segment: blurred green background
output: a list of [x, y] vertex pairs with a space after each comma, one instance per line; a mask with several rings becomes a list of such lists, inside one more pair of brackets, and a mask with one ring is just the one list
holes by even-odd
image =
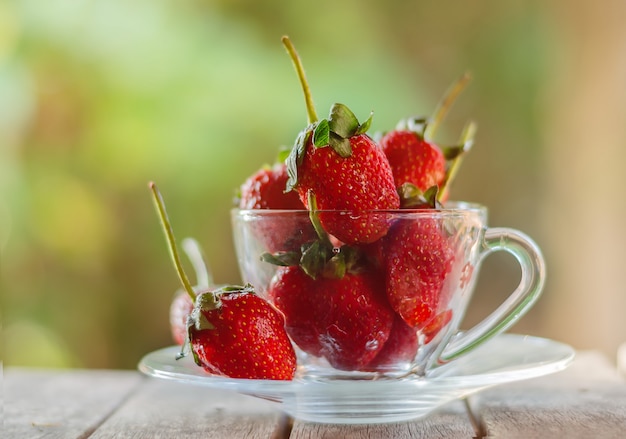
[[[163, 193], [178, 239], [191, 235], [201, 241], [217, 282], [240, 282], [230, 235], [229, 213], [237, 186], [263, 163], [272, 162], [280, 146], [291, 145], [307, 118], [297, 78], [279, 37], [288, 33], [302, 56], [319, 114], [325, 115], [333, 102], [346, 102], [361, 119], [374, 112], [373, 131], [391, 129], [404, 116], [430, 114], [447, 86], [468, 69], [475, 78], [455, 105], [438, 138], [443, 143], [453, 142], [468, 119], [478, 122], [477, 140], [453, 187], [454, 197], [489, 205], [491, 225], [517, 227], [535, 238], [547, 256], [549, 279], [543, 299], [512, 331], [557, 338], [581, 348], [598, 348], [610, 353], [626, 336], [623, 320], [614, 309], [626, 310], [619, 274], [624, 236], [617, 218], [624, 212], [623, 180], [617, 164], [624, 156], [625, 49], [624, 8], [616, 1], [594, 8], [581, 1], [364, 1], [132, 0], [11, 0], [0, 3], [0, 261], [4, 365], [134, 368], [141, 355], [171, 343], [168, 322], [168, 304], [178, 285], [146, 184], [154, 179]], [[485, 315], [517, 283], [517, 267], [505, 256], [486, 261], [467, 325]], [[580, 222], [581, 210], [589, 209], [585, 222]], [[601, 291], [589, 288], [602, 279]], [[593, 217], [594, 205], [605, 209]], [[593, 140], [593, 149], [580, 141]]]

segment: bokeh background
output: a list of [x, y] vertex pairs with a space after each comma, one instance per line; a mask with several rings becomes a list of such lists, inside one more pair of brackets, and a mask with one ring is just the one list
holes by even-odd
[[[230, 234], [229, 213], [237, 186], [262, 164], [272, 162], [281, 147], [291, 145], [307, 118], [296, 75], [279, 39], [288, 33], [302, 56], [320, 115], [335, 102], [347, 103], [361, 119], [374, 110], [373, 131], [389, 130], [404, 116], [430, 114], [448, 85], [468, 69], [474, 79], [455, 105], [438, 136], [440, 143], [453, 143], [469, 118], [478, 122], [476, 142], [453, 186], [454, 197], [488, 205], [491, 225], [517, 227], [536, 239], [548, 261], [548, 281], [541, 301], [511, 331], [555, 338], [581, 349], [599, 349], [611, 356], [626, 337], [626, 289], [621, 275], [626, 270], [626, 25], [626, 3], [618, 0], [496, 1], [318, 0], [314, 2], [274, 0], [6, 0], [0, 3], [0, 256], [2, 323], [2, 358], [5, 365], [133, 368], [144, 353], [171, 344], [167, 316], [170, 299], [178, 285], [146, 184], [153, 179], [163, 192], [178, 239], [191, 235], [201, 242], [217, 282], [240, 283]], [[514, 262], [504, 254], [486, 260], [466, 325], [486, 316], [515, 285], [520, 275]]]

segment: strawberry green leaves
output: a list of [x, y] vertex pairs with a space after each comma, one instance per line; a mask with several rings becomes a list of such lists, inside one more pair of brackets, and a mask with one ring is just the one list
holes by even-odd
[[329, 146], [338, 153], [341, 157], [345, 158], [350, 156], [352, 152], [349, 140], [350, 137], [366, 133], [371, 124], [372, 118], [372, 113], [369, 118], [361, 125], [353, 112], [344, 104], [336, 103], [331, 107], [329, 119], [320, 120], [314, 130], [313, 137], [313, 143], [315, 147], [325, 147]]
[[312, 145], [317, 148], [331, 147], [341, 158], [349, 158], [352, 154], [350, 138], [367, 132], [371, 126], [373, 114], [371, 114], [365, 122], [361, 124], [355, 115], [345, 104], [335, 103], [331, 108], [329, 117], [309, 124], [297, 137], [293, 148], [285, 161], [289, 178], [287, 182], [286, 190], [290, 191], [296, 186], [298, 179], [298, 168], [302, 163], [306, 150], [307, 144], [311, 141]]
[[287, 169], [288, 179], [286, 185], [286, 192], [290, 191], [295, 188], [298, 181], [298, 168], [303, 162], [306, 152], [307, 145], [317, 125], [310, 124], [306, 129], [299, 133], [298, 137], [297, 137], [293, 148], [285, 160], [285, 162]]
[[304, 243], [300, 247], [299, 251], [283, 251], [275, 253], [266, 252], [261, 255], [261, 260], [277, 266], [287, 267], [292, 266], [299, 266], [311, 279], [328, 278], [340, 279], [348, 273], [357, 273], [362, 271], [362, 255], [356, 248], [346, 245], [337, 247], [332, 243], [328, 234], [320, 223], [317, 207], [317, 201], [313, 193], [309, 191], [307, 203], [309, 207], [309, 218], [316, 235], [315, 239]]

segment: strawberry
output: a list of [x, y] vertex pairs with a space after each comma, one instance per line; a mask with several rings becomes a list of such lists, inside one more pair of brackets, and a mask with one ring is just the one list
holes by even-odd
[[268, 299], [285, 315], [285, 329], [293, 341], [302, 351], [315, 356], [321, 356], [321, 346], [319, 341], [318, 318], [320, 302], [315, 293], [316, 287], [315, 280], [309, 276], [299, 266], [288, 266], [286, 267], [279, 267], [268, 288]]
[[174, 341], [177, 345], [182, 345], [185, 343], [187, 336], [187, 319], [193, 310], [194, 304], [190, 297], [186, 291], [178, 291], [175, 295], [170, 305], [169, 316], [171, 333]]
[[341, 278], [326, 277], [322, 276], [314, 279], [305, 274], [299, 267], [287, 267], [279, 270], [269, 289], [269, 296], [277, 308], [285, 314], [286, 328], [293, 341], [306, 353], [323, 357], [335, 368], [343, 370], [361, 370], [376, 356], [390, 336], [394, 315], [384, 297], [384, 285], [376, 276], [369, 273], [347, 273]]
[[236, 378], [287, 380], [293, 379], [296, 367], [296, 359], [294, 350], [284, 328], [284, 320], [281, 314], [266, 301], [255, 294], [251, 285], [243, 287], [223, 287], [215, 291], [210, 291], [199, 294], [189, 319], [188, 330], [189, 338], [195, 362], [210, 373]]
[[315, 240], [316, 234], [314, 229], [309, 220], [306, 210], [302, 210], [302, 215], [295, 212], [282, 212], [278, 211], [270, 213], [266, 211], [252, 212], [246, 215], [249, 217], [248, 226], [251, 233], [258, 242], [263, 251], [268, 253], [287, 252], [297, 252], [302, 245], [310, 241]]
[[246, 179], [246, 181], [241, 185], [238, 203], [239, 209], [306, 209], [300, 200], [297, 193], [285, 191], [288, 176], [285, 163], [276, 163], [271, 167], [267, 166], [263, 167]]
[[[433, 138], [436, 131], [457, 96], [471, 78], [466, 73], [447, 91], [431, 119], [420, 119], [412, 118], [405, 121], [401, 121], [396, 129], [384, 134], [380, 140], [380, 144], [390, 164], [394, 178], [394, 182], [400, 193], [404, 185], [410, 185], [422, 192], [426, 192], [431, 186], [439, 189], [438, 201], [444, 202], [448, 197], [448, 187], [456, 172], [461, 157], [471, 146], [474, 133], [474, 125], [468, 125], [462, 137], [460, 146], [442, 148], [435, 143]], [[403, 207], [413, 207], [403, 200]]]
[[[169, 219], [160, 193], [154, 183], [149, 184], [177, 274], [185, 290], [195, 304], [187, 320], [187, 334], [192, 353], [196, 363], [211, 373], [236, 378], [287, 380], [293, 379], [296, 367], [295, 353], [284, 327], [284, 319], [281, 313], [268, 302], [255, 294], [252, 285], [247, 285], [243, 287], [229, 286], [197, 293], [191, 285], [182, 265]], [[184, 347], [180, 355], [184, 355]]]
[[433, 186], [443, 186], [446, 174], [446, 158], [443, 152], [436, 144], [426, 141], [420, 133], [408, 130], [394, 130], [384, 135], [380, 140], [380, 144], [390, 164], [393, 173], [395, 186], [399, 188], [406, 182], [414, 185], [423, 192]]
[[[324, 140], [316, 144], [312, 137], [307, 143], [304, 154], [299, 156], [300, 147], [296, 146], [288, 164], [294, 171], [293, 187], [297, 190], [306, 207], [310, 208], [308, 201], [309, 194], [314, 194], [320, 212], [319, 217], [324, 229], [339, 240], [347, 244], [368, 243], [376, 241], [386, 233], [388, 226], [387, 216], [383, 214], [374, 214], [368, 211], [395, 209], [399, 207], [399, 197], [394, 185], [390, 167], [381, 149], [365, 133], [349, 137], [350, 152], [342, 156]], [[323, 211], [348, 211], [343, 213]]]
[[419, 347], [427, 344], [431, 342], [451, 319], [452, 315], [452, 310], [448, 309], [438, 315], [424, 328], [419, 331], [408, 325], [397, 313], [388, 339], [383, 348], [377, 355], [368, 365], [365, 370], [383, 372], [402, 370], [407, 370], [410, 365], [414, 360], [418, 352]]
[[440, 312], [446, 309], [451, 293], [445, 284], [446, 277], [452, 269], [455, 258], [453, 246], [448, 240], [444, 225], [441, 220], [430, 217], [412, 220], [400, 220], [393, 225], [384, 241], [384, 259], [383, 263], [386, 274], [387, 297], [392, 307], [404, 320], [409, 325], [418, 329], [426, 328]]
[[453, 316], [453, 309], [445, 309], [434, 317], [427, 326], [421, 329], [420, 332], [423, 337], [422, 343], [427, 344], [435, 338], [438, 334], [451, 320]]
[[396, 369], [399, 365], [403, 363], [408, 366], [413, 360], [417, 354], [419, 343], [417, 331], [406, 323], [400, 316], [396, 314], [393, 323], [389, 338], [381, 350], [367, 366], [368, 370], [385, 372], [385, 370]]
[[[327, 119], [318, 120], [300, 60], [290, 41], [285, 37], [283, 41], [295, 65], [305, 97], [309, 124], [299, 135], [291, 152], [286, 160], [288, 175], [287, 190], [296, 190], [305, 206], [310, 209], [309, 200], [311, 194], [316, 198], [322, 225], [327, 232], [346, 244], [374, 242], [386, 233], [388, 226], [386, 216], [365, 213], [372, 210], [384, 210], [400, 208], [400, 201], [393, 179], [392, 170], [382, 150], [366, 133], [371, 123], [371, 116], [362, 125], [348, 107], [342, 104], [334, 104]], [[347, 211], [343, 213], [323, 211], [329, 210]]]
[[[169, 314], [170, 326], [172, 337], [177, 345], [182, 345], [186, 342], [187, 336], [187, 320], [195, 304], [185, 290], [179, 290], [175, 294], [170, 305]], [[213, 284], [212, 277], [209, 268], [204, 259], [202, 250], [198, 242], [192, 238], [185, 238], [182, 242], [183, 248], [191, 263], [194, 269], [197, 281], [194, 291], [206, 289]]]
[[[288, 176], [285, 163], [277, 163], [273, 166], [262, 168], [251, 176], [241, 185], [238, 203], [240, 209], [306, 210], [296, 191], [285, 192]], [[315, 233], [308, 220], [307, 216], [284, 215], [280, 213], [274, 216], [272, 221], [258, 221], [252, 226], [254, 235], [262, 244], [265, 250], [271, 253], [296, 250], [304, 243], [315, 238]]]
[[321, 353], [333, 367], [342, 370], [362, 370], [377, 356], [390, 336], [394, 314], [384, 297], [384, 285], [376, 273], [368, 272], [346, 273], [342, 278], [322, 278], [315, 281], [319, 283], [317, 290], [323, 311], [318, 317], [318, 326], [320, 335]]

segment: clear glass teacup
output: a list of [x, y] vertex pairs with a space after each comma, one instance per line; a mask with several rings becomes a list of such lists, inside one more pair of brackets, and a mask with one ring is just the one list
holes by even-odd
[[[507, 329], [532, 307], [542, 291], [545, 278], [545, 263], [540, 250], [533, 240], [520, 231], [509, 228], [490, 228], [487, 224], [487, 208], [476, 204], [450, 201], [443, 209], [410, 209], [360, 212], [288, 210], [232, 210], [233, 237], [242, 280], [252, 284], [260, 295], [267, 299], [285, 315], [286, 328], [298, 355], [299, 372], [302, 376], [325, 378], [377, 378], [413, 375], [422, 376], [466, 354]], [[496, 251], [504, 251], [514, 256], [521, 268], [520, 282], [504, 302], [482, 321], [466, 331], [458, 329], [470, 301], [481, 263], [487, 256]], [[367, 242], [345, 243], [323, 231], [330, 221], [348, 228], [375, 225], [376, 235]]]

